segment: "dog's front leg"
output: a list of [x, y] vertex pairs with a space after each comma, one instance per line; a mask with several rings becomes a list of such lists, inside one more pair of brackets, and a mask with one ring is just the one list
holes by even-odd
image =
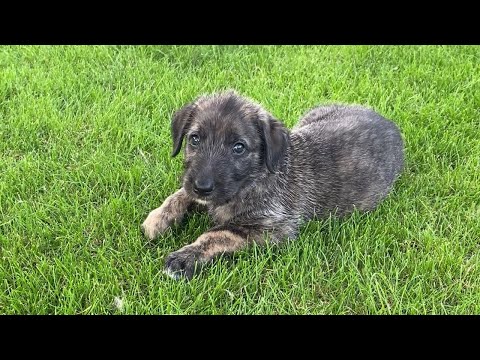
[[261, 242], [262, 237], [262, 233], [257, 231], [248, 230], [242, 227], [232, 226], [218, 226], [201, 235], [194, 243], [185, 246], [179, 250], [172, 253], [166, 258], [165, 265], [165, 270], [167, 274], [176, 279], [183, 275], [190, 280], [194, 274], [199, 271], [202, 266], [216, 257], [223, 254], [232, 253], [244, 247], [250, 242], [254, 241]]
[[141, 226], [146, 237], [152, 240], [164, 232], [169, 227], [172, 225], [180, 222], [187, 211], [192, 202], [183, 188], [166, 198], [166, 199], [160, 207], [151, 211]]

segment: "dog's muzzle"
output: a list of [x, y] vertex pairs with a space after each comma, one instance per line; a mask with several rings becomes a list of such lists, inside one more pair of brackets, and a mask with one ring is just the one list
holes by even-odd
[[194, 181], [194, 185], [193, 189], [195, 193], [201, 196], [207, 196], [211, 194], [213, 192], [214, 188], [214, 184], [213, 179], [209, 178], [200, 178], [202, 179], [197, 179]]

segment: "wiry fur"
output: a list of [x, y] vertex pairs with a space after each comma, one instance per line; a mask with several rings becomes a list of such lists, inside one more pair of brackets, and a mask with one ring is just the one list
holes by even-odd
[[[317, 107], [306, 113], [291, 131], [259, 105], [230, 91], [199, 98], [176, 113], [172, 121], [173, 155], [178, 155], [185, 137], [185, 170], [182, 189], [168, 199], [168, 205], [152, 211], [142, 226], [148, 238], [155, 238], [179, 218], [194, 201], [205, 205], [217, 225], [195, 242], [167, 256], [166, 268], [170, 273], [182, 274], [189, 278], [194, 274], [196, 266], [208, 262], [218, 255], [234, 251], [254, 241], [262, 244], [266, 231], [274, 242], [296, 237], [301, 223], [314, 217], [324, 217], [332, 213], [342, 217], [354, 209], [371, 210], [387, 195], [403, 167], [403, 141], [396, 125], [373, 111], [359, 106], [335, 105]], [[194, 192], [195, 181], [209, 181], [215, 185], [214, 189], [207, 197]], [[247, 151], [241, 155], [232, 153], [232, 146], [239, 141], [245, 143]], [[201, 142], [197, 147], [188, 144], [191, 134], [197, 134]]]

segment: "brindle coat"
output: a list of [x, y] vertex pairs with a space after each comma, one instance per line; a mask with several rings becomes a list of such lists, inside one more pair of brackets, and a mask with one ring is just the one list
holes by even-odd
[[198, 268], [218, 255], [234, 252], [252, 242], [263, 243], [266, 232], [274, 243], [296, 237], [301, 223], [316, 216], [321, 218], [333, 213], [339, 216], [347, 215], [355, 208], [365, 211], [373, 209], [388, 193], [403, 167], [403, 142], [399, 131], [395, 124], [373, 111], [359, 106], [333, 105], [317, 107], [309, 111], [291, 131], [259, 105], [231, 91], [206, 96], [202, 96], [176, 112], [172, 121], [173, 157], [180, 152], [183, 139], [186, 138], [183, 187], [167, 198], [161, 207], [152, 211], [142, 225], [145, 234], [150, 240], [163, 233], [169, 226], [180, 221], [190, 206], [196, 202], [206, 206], [216, 225], [192, 243], [170, 254], [166, 260], [166, 272], [176, 278], [181, 274], [190, 279]]

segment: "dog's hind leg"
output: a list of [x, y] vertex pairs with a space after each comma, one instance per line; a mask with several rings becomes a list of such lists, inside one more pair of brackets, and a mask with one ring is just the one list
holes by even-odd
[[145, 235], [148, 239], [152, 240], [164, 232], [166, 229], [174, 224], [178, 224], [183, 218], [188, 209], [192, 204], [192, 200], [187, 195], [184, 189], [182, 188], [168, 197], [159, 208], [151, 211], [146, 219], [141, 226], [142, 229]]
[[172, 253], [166, 258], [165, 265], [165, 272], [172, 277], [177, 279], [184, 275], [187, 279], [191, 279], [194, 274], [200, 270], [202, 266], [217, 257], [224, 254], [232, 253], [244, 247], [253, 242], [263, 243], [264, 239], [262, 231], [254, 229], [248, 229], [243, 227], [228, 225], [220, 225], [203, 234], [193, 243], [185, 246], [179, 250]]

